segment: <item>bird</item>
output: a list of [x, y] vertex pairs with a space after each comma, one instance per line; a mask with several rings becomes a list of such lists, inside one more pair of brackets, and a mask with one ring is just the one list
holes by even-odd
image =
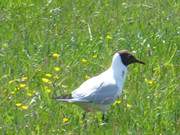
[[105, 114], [110, 106], [114, 103], [116, 99], [120, 97], [122, 93], [124, 84], [126, 78], [127, 72], [127, 67], [131, 64], [137, 63], [141, 64], [145, 64], [143, 61], [139, 60], [128, 51], [126, 50], [122, 50], [117, 52], [113, 55], [112, 62], [109, 68], [103, 72], [98, 75], [91, 78], [82, 83], [78, 88], [73, 91], [72, 91], [70, 95], [68, 95], [58, 96], [54, 98], [59, 101], [73, 103], [78, 105], [83, 108], [86, 112], [92, 112], [101, 111], [103, 114], [102, 118], [104, 121], [105, 117]]

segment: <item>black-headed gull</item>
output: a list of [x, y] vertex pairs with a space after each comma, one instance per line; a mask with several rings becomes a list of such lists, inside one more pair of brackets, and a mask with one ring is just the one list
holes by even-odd
[[145, 63], [137, 59], [131, 54], [127, 51], [125, 49], [114, 54], [111, 66], [105, 71], [97, 76], [91, 78], [82, 83], [79, 88], [75, 89], [69, 96], [60, 96], [55, 98], [59, 101], [68, 102], [77, 104], [82, 107], [85, 111], [89, 112], [94, 111], [102, 111], [103, 113], [104, 114], [110, 105], [121, 95], [124, 82], [126, 77], [127, 71], [127, 66], [130, 64], [136, 63], [145, 64]]

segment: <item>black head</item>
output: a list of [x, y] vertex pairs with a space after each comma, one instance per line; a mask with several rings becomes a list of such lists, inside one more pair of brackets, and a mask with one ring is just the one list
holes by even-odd
[[127, 65], [134, 63], [145, 64], [145, 63], [137, 59], [131, 54], [126, 50], [123, 50], [118, 52], [121, 58], [122, 62], [125, 66], [129, 66]]

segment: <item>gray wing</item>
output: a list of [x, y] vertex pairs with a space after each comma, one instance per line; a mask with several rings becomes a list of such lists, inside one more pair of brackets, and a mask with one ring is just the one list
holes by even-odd
[[108, 104], [112, 104], [114, 102], [118, 95], [117, 94], [118, 90], [119, 90], [117, 86], [118, 85], [112, 84], [106, 84], [102, 83], [98, 88], [97, 90], [92, 93], [89, 96], [82, 98], [92, 103], [99, 104], [104, 104], [104, 105]]

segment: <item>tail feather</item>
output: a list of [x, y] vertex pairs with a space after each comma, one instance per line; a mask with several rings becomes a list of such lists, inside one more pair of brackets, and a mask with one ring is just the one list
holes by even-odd
[[84, 99], [80, 99], [74, 98], [70, 95], [65, 95], [61, 96], [58, 96], [53, 99], [56, 99], [57, 101], [68, 102], [73, 103], [84, 102], [88, 103], [89, 101]]
[[70, 95], [61, 95], [63, 96], [58, 96], [53, 99], [55, 99], [59, 101], [68, 102], [70, 102], [72, 98], [72, 96]]

